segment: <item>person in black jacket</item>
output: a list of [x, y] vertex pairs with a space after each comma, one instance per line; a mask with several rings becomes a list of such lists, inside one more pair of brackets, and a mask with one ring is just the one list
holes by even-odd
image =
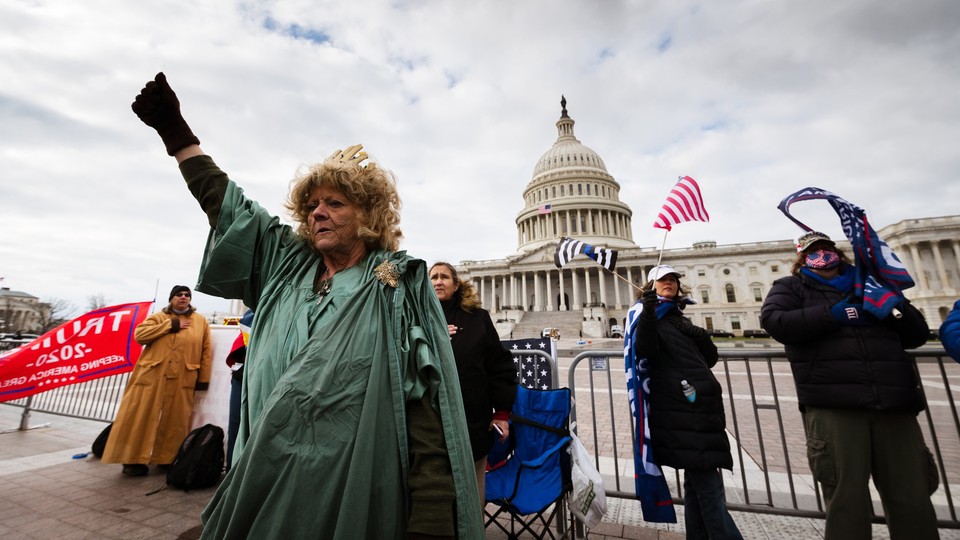
[[487, 311], [481, 308], [480, 300], [472, 284], [461, 280], [453, 266], [445, 262], [437, 262], [430, 268], [429, 275], [445, 315], [456, 362], [476, 471], [481, 504], [484, 505], [485, 475], [488, 455], [496, 435], [502, 443], [509, 437], [509, 416], [516, 396], [517, 372], [510, 353], [501, 345], [499, 336]]
[[[650, 380], [649, 428], [654, 460], [659, 465], [684, 470], [684, 520], [687, 539], [743, 539], [726, 506], [721, 468], [732, 469], [732, 459], [726, 431], [721, 385], [711, 371], [720, 356], [707, 331], [694, 325], [681, 311], [690, 300], [681, 286], [679, 273], [670, 266], [661, 264], [650, 271], [650, 280], [641, 290], [642, 311], [639, 318], [635, 349], [637, 357], [646, 357]], [[684, 382], [692, 388], [693, 395], [686, 395]]]
[[798, 255], [789, 276], [774, 281], [761, 309], [761, 325], [772, 337], [783, 344], [792, 369], [807, 440], [807, 456], [813, 476], [822, 486], [827, 513], [825, 535], [827, 539], [870, 539], [872, 506], [868, 483], [871, 475], [881, 498], [891, 538], [916, 539], [938, 538], [936, 516], [929, 497], [936, 488], [936, 473], [916, 417], [925, 406], [913, 361], [904, 350], [921, 346], [928, 338], [928, 326], [922, 314], [906, 300], [898, 304], [896, 313], [880, 321], [863, 309], [862, 302], [852, 296], [855, 270], [845, 255], [826, 234], [811, 231], [798, 239]]

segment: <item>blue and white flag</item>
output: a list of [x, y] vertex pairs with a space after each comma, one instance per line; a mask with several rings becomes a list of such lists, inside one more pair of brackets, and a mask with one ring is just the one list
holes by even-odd
[[853, 249], [855, 260], [856, 274], [853, 294], [862, 298], [865, 310], [880, 319], [886, 318], [904, 298], [901, 291], [913, 287], [915, 283], [900, 260], [869, 224], [864, 210], [832, 193], [816, 187], [807, 187], [784, 198], [778, 206], [785, 215], [806, 231], [814, 230], [789, 214], [789, 207], [795, 202], [820, 199], [827, 200], [840, 217], [841, 226]]
[[632, 306], [627, 315], [626, 331], [624, 337], [624, 352], [628, 398], [635, 425], [634, 458], [636, 492], [641, 504], [644, 520], [648, 522], [669, 523], [676, 523], [676, 515], [671, 494], [661, 469], [654, 460], [648, 423], [649, 407], [650, 380], [645, 357], [638, 357], [635, 352], [635, 344], [637, 329], [643, 304], [639, 301]]
[[557, 246], [555, 257], [555, 264], [559, 269], [565, 265], [579, 253], [583, 253], [611, 272], [615, 270], [618, 252], [612, 249], [593, 246], [571, 238], [562, 237]]

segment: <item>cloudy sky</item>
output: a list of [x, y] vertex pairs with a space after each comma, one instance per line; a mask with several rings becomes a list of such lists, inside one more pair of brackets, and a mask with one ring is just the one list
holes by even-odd
[[[960, 197], [960, 3], [952, 0], [874, 1], [549, 1], [216, 1], [0, 0], [0, 284], [44, 299], [59, 298], [84, 308], [93, 294], [113, 303], [150, 300], [158, 287], [161, 301], [174, 283], [194, 284], [208, 225], [156, 134], [133, 115], [129, 105], [146, 81], [164, 70], [201, 145], [254, 199], [286, 219], [281, 206], [297, 167], [322, 160], [334, 150], [360, 141], [378, 162], [395, 171], [403, 202], [404, 249], [428, 261], [501, 258], [517, 250], [515, 219], [536, 161], [556, 141], [561, 95], [565, 95], [579, 141], [598, 152], [622, 187], [621, 199], [632, 207], [634, 240], [642, 247], [659, 246], [664, 235], [650, 225], [679, 174], [699, 180], [712, 222], [677, 225], [666, 239], [666, 248], [682, 248], [702, 239], [727, 244], [796, 238], [799, 229], [775, 209], [781, 197], [808, 185], [827, 189], [864, 208], [877, 228], [906, 219], [957, 214]], [[841, 231], [826, 202], [795, 205], [795, 214], [832, 235]], [[194, 303], [204, 311], [225, 310], [228, 302], [197, 294]]]

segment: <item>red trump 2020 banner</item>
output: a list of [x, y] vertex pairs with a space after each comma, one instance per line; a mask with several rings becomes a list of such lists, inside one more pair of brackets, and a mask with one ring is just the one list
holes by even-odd
[[117, 305], [94, 310], [74, 319], [44, 334], [32, 342], [0, 356], [0, 402], [22, 398], [59, 387], [131, 371], [143, 348], [133, 339], [134, 329], [147, 317], [152, 301]]

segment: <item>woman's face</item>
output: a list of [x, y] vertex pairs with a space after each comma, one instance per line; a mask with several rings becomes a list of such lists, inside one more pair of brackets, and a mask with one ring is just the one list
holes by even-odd
[[176, 294], [171, 298], [170, 303], [172, 308], [178, 311], [183, 311], [189, 308], [191, 300], [191, 291], [181, 291]]
[[654, 282], [655, 291], [659, 296], [670, 299], [676, 297], [678, 293], [679, 285], [677, 278], [672, 274], [668, 274], [668, 275]]
[[446, 265], [436, 265], [430, 269], [430, 279], [433, 284], [436, 293], [440, 301], [447, 301], [453, 298], [455, 292], [457, 287], [451, 271]]
[[317, 251], [324, 255], [350, 254], [359, 249], [365, 249], [359, 236], [360, 218], [361, 211], [358, 206], [349, 201], [339, 190], [328, 186], [321, 186], [314, 189], [307, 201], [308, 214], [307, 219], [307, 225], [312, 237], [313, 244]]

